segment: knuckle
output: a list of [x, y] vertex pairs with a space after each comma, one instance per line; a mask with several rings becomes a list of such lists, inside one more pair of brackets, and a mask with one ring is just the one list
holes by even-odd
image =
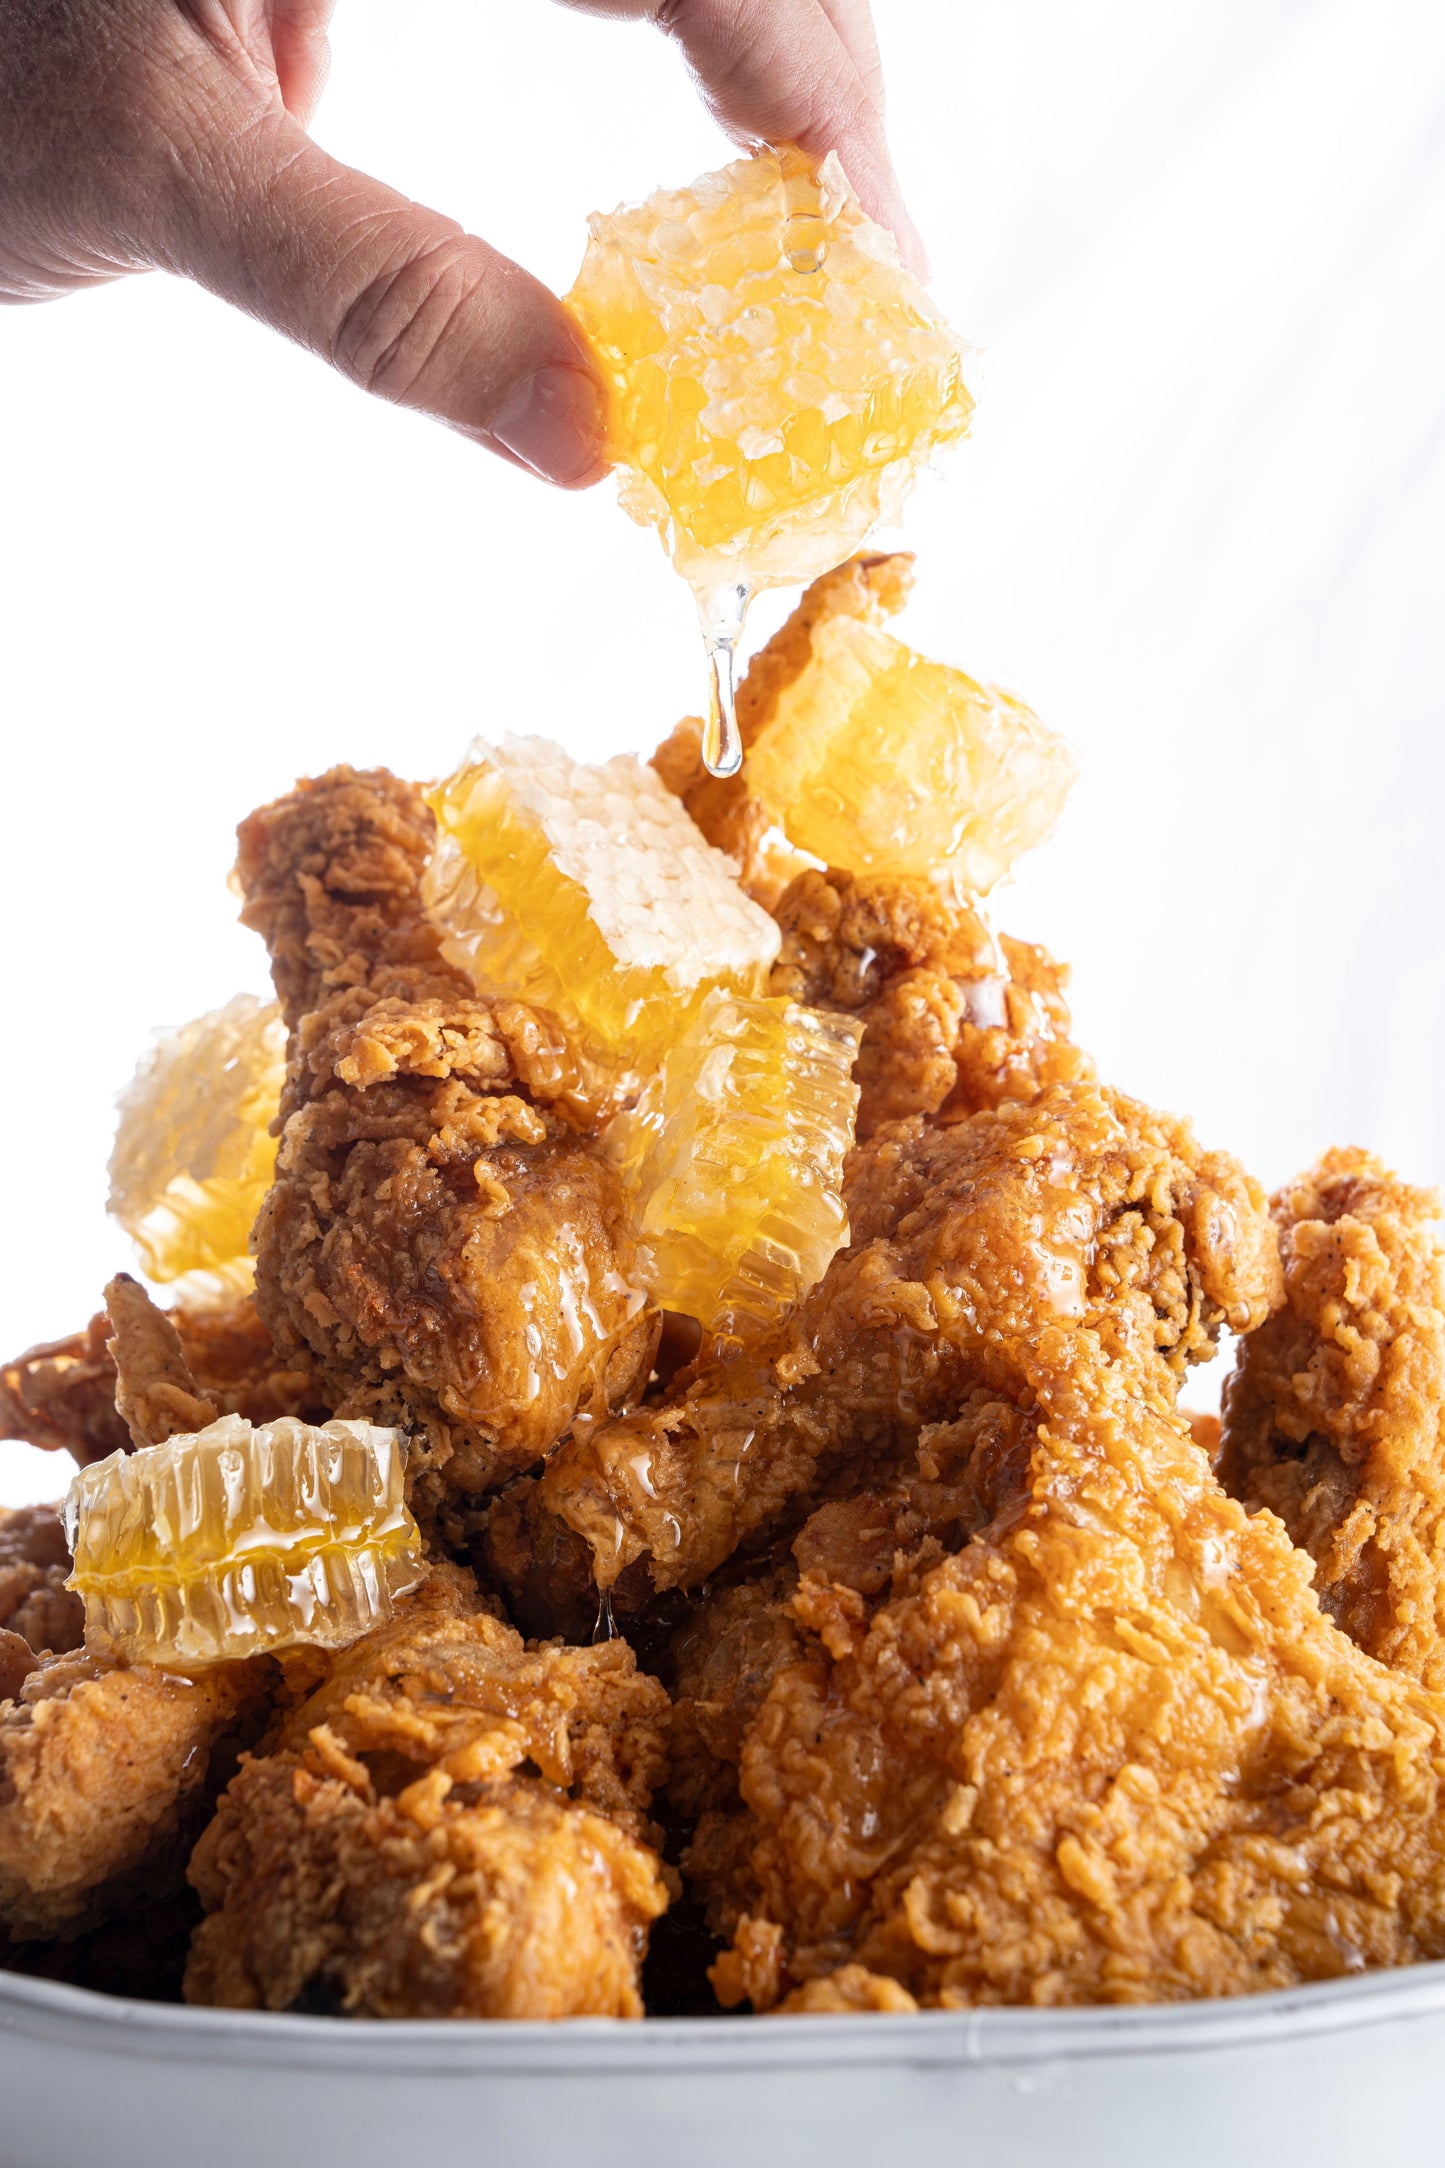
[[366, 391], [404, 404], [420, 390], [454, 321], [480, 287], [480, 274], [460, 233], [408, 253], [366, 283], [344, 309], [332, 343], [331, 359], [339, 370]]

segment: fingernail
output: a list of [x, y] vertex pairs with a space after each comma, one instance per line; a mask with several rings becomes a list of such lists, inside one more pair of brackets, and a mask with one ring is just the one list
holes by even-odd
[[496, 442], [540, 476], [564, 487], [598, 478], [605, 471], [603, 395], [597, 383], [583, 370], [563, 364], [544, 367], [517, 384], [492, 422], [489, 434]]

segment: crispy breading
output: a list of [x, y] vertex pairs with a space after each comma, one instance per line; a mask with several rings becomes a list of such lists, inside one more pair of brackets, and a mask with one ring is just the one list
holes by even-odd
[[[859, 555], [813, 581], [783, 626], [752, 659], [737, 694], [736, 709], [740, 738], [746, 752], [771, 717], [784, 690], [800, 675], [810, 659], [814, 632], [840, 615], [875, 625], [902, 610], [913, 581], [913, 557], [907, 553]], [[710, 842], [733, 858], [745, 890], [770, 910], [793, 877], [809, 860], [791, 847], [776, 826], [772, 811], [749, 789], [746, 764], [733, 778], [711, 777], [702, 761], [700, 720], [687, 717], [652, 755], [652, 765]]]
[[618, 1176], [584, 1133], [587, 1087], [551, 1019], [518, 1003], [485, 1000], [442, 958], [419, 893], [434, 826], [419, 793], [390, 776], [337, 769], [244, 822], [239, 867], [247, 921], [265, 934], [292, 1034], [276, 1179], [256, 1225], [257, 1303], [283, 1357], [309, 1365], [336, 1413], [413, 1429], [412, 1503], [428, 1522], [464, 1514], [477, 1498], [554, 1445], [582, 1409], [599, 1415], [639, 1397], [649, 1376], [659, 1319], [630, 1282], [631, 1234]]
[[116, 1369], [116, 1405], [137, 1448], [162, 1443], [174, 1435], [198, 1432], [216, 1420], [219, 1410], [214, 1402], [199, 1393], [174, 1322], [130, 1274], [117, 1274], [105, 1288], [105, 1302], [113, 1333], [108, 1347]]
[[37, 1667], [37, 1655], [29, 1641], [20, 1633], [0, 1627], [0, 1704], [16, 1699], [25, 1678]]
[[160, 1894], [170, 1874], [179, 1879], [217, 1745], [262, 1701], [266, 1673], [252, 1665], [221, 1665], [191, 1679], [152, 1667], [125, 1668], [93, 1655], [48, 1657], [22, 1681], [18, 1698], [0, 1709], [0, 1925], [18, 1940], [77, 1933], [125, 1904], [141, 1886]]
[[[1356, 1650], [1317, 1606], [1307, 1561], [1270, 1516], [1251, 1518], [1223, 1492], [1181, 1416], [1094, 1329], [1072, 1322], [1046, 1328], [1017, 1351], [1036, 1432], [1025, 1489], [956, 1552], [929, 1536], [895, 1555], [880, 1593], [872, 1567], [851, 1579], [848, 1546], [819, 1540], [785, 1605], [793, 1646], [775, 1629], [771, 1681], [749, 1680], [752, 1713], [735, 1756], [739, 1803], [704, 1815], [685, 1865], [733, 1946], [713, 1974], [724, 2002], [827, 2008], [808, 1984], [837, 1978], [846, 1997], [861, 1966], [926, 2004], [1121, 2002], [1238, 1993], [1445, 1954], [1445, 1704]], [[713, 1629], [711, 1671], [693, 1664], [713, 1695], [727, 1696], [726, 1633]]]
[[83, 1332], [32, 1347], [0, 1369], [0, 1438], [20, 1439], [44, 1450], [67, 1450], [82, 1467], [120, 1450], [130, 1450], [131, 1440], [127, 1426], [115, 1407], [115, 1368], [108, 1349], [110, 1322], [103, 1312], [94, 1316]]
[[1445, 1250], [1439, 1234], [1439, 1193], [1409, 1187], [1363, 1150], [1335, 1150], [1275, 1197], [1287, 1301], [1277, 1315], [1244, 1342], [1224, 1393], [1220, 1479], [1251, 1511], [1267, 1506], [1316, 1562], [1319, 1599], [1345, 1632], [1376, 1658], [1445, 1690]]
[[[133, 1446], [131, 1434], [116, 1406], [116, 1369], [109, 1345], [112, 1321], [101, 1311], [82, 1333], [32, 1349], [0, 1371], [0, 1436], [15, 1436], [46, 1449], [67, 1449], [82, 1467]], [[237, 1301], [202, 1307], [179, 1305], [164, 1313], [179, 1336], [181, 1353], [199, 1394], [223, 1413], [236, 1413], [259, 1425], [287, 1414], [322, 1422], [331, 1414], [309, 1369], [296, 1357], [283, 1364], [250, 1296]]]
[[743, 1543], [767, 1541], [837, 1467], [913, 1442], [922, 1425], [948, 1420], [979, 1387], [1016, 1399], [1028, 1341], [1066, 1317], [1093, 1328], [1142, 1389], [1170, 1401], [1188, 1363], [1211, 1353], [1220, 1324], [1251, 1330], [1279, 1299], [1279, 1263], [1262, 1193], [1226, 1155], [1202, 1152], [1187, 1127], [1095, 1086], [1057, 1086], [1030, 1104], [1007, 1103], [943, 1130], [920, 1120], [888, 1127], [851, 1156], [845, 1187], [853, 1240], [781, 1332], [730, 1361], [695, 1370], [659, 1405], [574, 1436], [509, 1501], [538, 1555], [561, 1555], [545, 1524], [559, 1518], [591, 1545], [597, 1579], [605, 1585], [642, 1557], [657, 1589], [696, 1585]]
[[322, 1682], [285, 1717], [262, 1756], [245, 1760], [193, 1857], [192, 1876], [210, 1915], [197, 1931], [186, 1986], [188, 2000], [280, 2009], [321, 1995], [348, 2012], [378, 2016], [640, 2016], [638, 1979], [649, 1927], [669, 1898], [647, 1809], [663, 1774], [667, 1696], [618, 1639], [594, 1648], [528, 1647], [479, 1600], [469, 1576], [444, 1567], [381, 1628], [339, 1656]]
[[1093, 1063], [1069, 1039], [1070, 1017], [1063, 989], [1068, 974], [1042, 948], [996, 935], [978, 907], [921, 883], [809, 870], [794, 879], [775, 907], [784, 942], [770, 982], [774, 994], [862, 1016], [865, 1034], [854, 1074], [861, 1092], [856, 1135], [864, 1141], [886, 1122], [921, 1114], [948, 1123], [1008, 1099], [1032, 1098], [1050, 1085], [1093, 1080]]
[[[33, 1652], [66, 1653], [80, 1646], [84, 1638], [84, 1608], [80, 1597], [65, 1588], [71, 1562], [58, 1507], [34, 1506], [0, 1512], [0, 1629], [22, 1639]], [[7, 1698], [7, 1690], [0, 1688], [0, 1700]]]

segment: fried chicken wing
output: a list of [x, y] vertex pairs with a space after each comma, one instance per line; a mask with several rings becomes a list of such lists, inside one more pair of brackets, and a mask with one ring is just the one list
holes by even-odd
[[251, 816], [240, 831], [244, 918], [266, 936], [292, 1036], [276, 1177], [256, 1227], [257, 1304], [283, 1356], [309, 1366], [336, 1411], [414, 1430], [413, 1503], [427, 1519], [474, 1500], [554, 1445], [580, 1409], [603, 1413], [640, 1395], [650, 1372], [659, 1319], [631, 1283], [629, 1218], [616, 1173], [584, 1133], [589, 1084], [547, 1016], [517, 1003], [482, 999], [442, 957], [419, 895], [434, 826], [420, 795], [390, 776], [339, 769]]
[[190, 1679], [151, 1667], [126, 1668], [96, 1656], [70, 1655], [46, 1658], [21, 1681], [18, 1697], [0, 1707], [0, 1927], [18, 1940], [74, 1934], [122, 1907], [140, 1891], [163, 1895], [169, 1874], [178, 1882], [217, 1751], [264, 1699], [265, 1674], [253, 1665], [223, 1665]]
[[[1222, 1491], [1183, 1419], [1086, 1324], [1047, 1327], [1019, 1357], [1036, 1433], [1024, 1486], [959, 1550], [930, 1537], [895, 1553], [880, 1593], [873, 1551], [857, 1573], [849, 1545], [805, 1529], [795, 1590], [776, 1599], [787, 1623], [750, 1629], [769, 1662], [747, 1673], [743, 1735], [730, 1756], [738, 1803], [705, 1814], [684, 1866], [733, 1946], [714, 1971], [721, 1999], [763, 2009], [886, 2006], [872, 1982], [892, 1981], [920, 2004], [1168, 2000], [1281, 1986], [1445, 1953], [1445, 1705], [1359, 1652], [1318, 1608], [1307, 1561], [1269, 1516], [1252, 1519]], [[695, 1630], [707, 1658], [682, 1669], [684, 1729], [690, 1696], [730, 1697], [727, 1619]]]
[[285, 1717], [262, 1755], [245, 1761], [194, 1855], [191, 1873], [209, 1914], [197, 1932], [185, 1988], [189, 2001], [281, 2009], [320, 1997], [351, 2013], [379, 2016], [640, 2016], [638, 1978], [649, 1926], [669, 1901], [647, 1808], [663, 1773], [667, 1696], [618, 1639], [595, 1648], [528, 1647], [480, 1601], [468, 1575], [444, 1567], [381, 1628], [353, 1646]]
[[546, 1526], [561, 1520], [589, 1545], [598, 1582], [606, 1586], [643, 1557], [656, 1589], [696, 1585], [743, 1543], [766, 1541], [838, 1467], [913, 1444], [922, 1426], [950, 1419], [979, 1387], [1017, 1400], [1030, 1341], [1065, 1318], [1091, 1328], [1139, 1390], [1170, 1404], [1187, 1363], [1210, 1353], [1220, 1324], [1247, 1331], [1279, 1300], [1279, 1260], [1261, 1192], [1225, 1155], [1201, 1152], [1188, 1129], [1118, 1095], [1082, 1085], [1055, 1088], [1031, 1104], [1008, 1103], [943, 1130], [919, 1120], [887, 1128], [853, 1154], [845, 1186], [853, 1240], [782, 1331], [731, 1361], [699, 1369], [659, 1406], [580, 1432], [507, 1501], [508, 1543], [492, 1547], [500, 1573], [522, 1552], [563, 1565], [576, 1557]]
[[[859, 555], [813, 581], [783, 626], [753, 658], [735, 699], [738, 729], [745, 752], [770, 720], [785, 689], [800, 675], [810, 659], [815, 633], [827, 622], [843, 615], [876, 625], [903, 609], [913, 582], [913, 557], [907, 553]], [[810, 862], [787, 842], [768, 807], [749, 788], [746, 765], [731, 779], [710, 776], [701, 758], [702, 724], [689, 717], [656, 749], [651, 762], [668, 789], [679, 798], [707, 840], [733, 858], [745, 890], [770, 910], [795, 874]]]
[[[14, 1436], [45, 1449], [68, 1450], [82, 1467], [133, 1446], [132, 1434], [116, 1405], [117, 1373], [109, 1342], [114, 1328], [107, 1313], [101, 1311], [80, 1334], [35, 1348], [0, 1371], [0, 1436]], [[163, 1313], [179, 1338], [181, 1355], [199, 1396], [224, 1413], [236, 1413], [259, 1425], [289, 1414], [310, 1421], [324, 1421], [331, 1414], [309, 1369], [296, 1359], [283, 1364], [250, 1296], [234, 1302], [202, 1307], [181, 1304]]]
[[1406, 1186], [1366, 1152], [1337, 1149], [1275, 1197], [1287, 1301], [1277, 1315], [1244, 1342], [1224, 1395], [1220, 1475], [1226, 1487], [1252, 1511], [1268, 1506], [1316, 1564], [1320, 1600], [1345, 1632], [1372, 1655], [1439, 1690], [1445, 1687], [1445, 1250], [1438, 1231], [1439, 1195]]
[[1030, 1099], [1051, 1085], [1093, 1080], [1093, 1063], [1069, 1040], [1070, 1018], [1063, 991], [1067, 973], [1040, 947], [996, 936], [979, 909], [932, 888], [893, 879], [808, 870], [794, 879], [775, 907], [784, 942], [772, 976], [772, 992], [812, 1005], [859, 1014], [865, 1032], [855, 1074], [861, 1093], [856, 1135], [864, 1141], [886, 1122], [921, 1114], [947, 1123], [1009, 1099]]
[[[64, 1587], [71, 1561], [58, 1508], [38, 1506], [0, 1512], [0, 1629], [23, 1640], [33, 1652], [66, 1653], [80, 1646], [84, 1638], [84, 1607], [79, 1597]], [[10, 1697], [11, 1690], [0, 1685], [0, 1701]]]

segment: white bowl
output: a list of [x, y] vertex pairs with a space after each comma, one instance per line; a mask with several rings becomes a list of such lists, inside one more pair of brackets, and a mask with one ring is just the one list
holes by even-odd
[[1018, 2168], [1360, 2168], [1360, 2163], [1433, 2160], [1445, 2120], [1445, 1962], [1237, 2001], [1154, 2008], [800, 2017], [522, 2023], [381, 2023], [178, 2008], [124, 2001], [0, 1972], [0, 2168], [444, 2168], [859, 2168], [899, 2162]]

